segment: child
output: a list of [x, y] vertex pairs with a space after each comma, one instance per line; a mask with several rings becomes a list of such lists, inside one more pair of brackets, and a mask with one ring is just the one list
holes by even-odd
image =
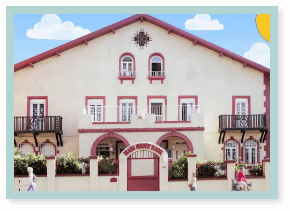
[[36, 185], [36, 177], [33, 173], [33, 169], [32, 167], [28, 167], [28, 169], [27, 167], [28, 177], [30, 181], [30, 185], [27, 191], [31, 191], [29, 190], [35, 191]]
[[195, 191], [196, 189], [196, 181], [197, 181], [196, 177], [196, 173], [193, 173], [192, 176], [191, 183], [189, 185], [190, 191]]

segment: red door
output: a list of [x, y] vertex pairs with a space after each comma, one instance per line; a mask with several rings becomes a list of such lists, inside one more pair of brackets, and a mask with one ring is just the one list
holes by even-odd
[[159, 191], [159, 157], [155, 154], [149, 151], [138, 151], [133, 153], [128, 157], [127, 162], [127, 190], [130, 191]]

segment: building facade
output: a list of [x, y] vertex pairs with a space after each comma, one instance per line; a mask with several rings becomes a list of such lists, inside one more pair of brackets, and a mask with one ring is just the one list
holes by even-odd
[[168, 157], [175, 160], [184, 153], [190, 151], [204, 160], [223, 160], [232, 159], [249, 163], [261, 162], [264, 158], [270, 158], [270, 70], [262, 66], [170, 25], [148, 15], [135, 15], [124, 20], [14, 65], [14, 130], [15, 134], [14, 144], [20, 148], [23, 154], [33, 152], [50, 156], [65, 155], [72, 151], [75, 157], [101, 156], [117, 159], [122, 150], [129, 146], [142, 142], [148, 142], [160, 146], [167, 151]]

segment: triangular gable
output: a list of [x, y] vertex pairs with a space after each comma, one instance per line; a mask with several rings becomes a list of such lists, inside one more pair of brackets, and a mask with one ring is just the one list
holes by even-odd
[[193, 42], [193, 45], [200, 45], [213, 51], [217, 53], [221, 56], [225, 56], [234, 60], [240, 63], [245, 67], [247, 66], [254, 69], [266, 74], [270, 76], [270, 69], [263, 66], [245, 58], [227, 50], [207, 41], [187, 32], [169, 24], [151, 16], [146, 14], [137, 14], [118, 22], [101, 29], [79, 38], [62, 45], [50, 50], [40, 54], [18, 63], [14, 65], [14, 72], [20, 70], [29, 66], [33, 66], [33, 64], [37, 63], [50, 57], [58, 55], [63, 52], [79, 45], [86, 44], [90, 41], [106, 34], [111, 33], [115, 33], [115, 31], [121, 28], [136, 22], [141, 20], [141, 22], [146, 21], [161, 28], [168, 31], [168, 33], [173, 33], [184, 38]]

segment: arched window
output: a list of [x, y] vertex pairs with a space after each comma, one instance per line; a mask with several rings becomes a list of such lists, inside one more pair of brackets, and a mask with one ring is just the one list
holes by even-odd
[[121, 76], [134, 76], [133, 69], [133, 58], [131, 56], [127, 55], [126, 54], [123, 58], [122, 56], [121, 65]]
[[245, 143], [245, 163], [249, 163], [249, 165], [254, 164], [257, 162], [257, 144], [255, 140], [251, 139], [252, 140], [247, 140]]
[[40, 154], [46, 156], [44, 157], [56, 156], [56, 148], [55, 144], [48, 142], [44, 142], [46, 143], [42, 143], [40, 147]]
[[150, 75], [153, 76], [164, 76], [163, 68], [163, 64], [162, 59], [160, 56], [153, 56], [150, 61]]
[[21, 156], [23, 156], [27, 154], [33, 154], [34, 152], [34, 148], [32, 144], [28, 142], [26, 143], [21, 143], [19, 146], [20, 151], [21, 149]]
[[229, 140], [231, 141], [227, 141], [225, 145], [225, 160], [230, 160], [228, 159], [238, 161], [238, 153], [239, 155], [238, 148], [238, 144], [233, 140]]

